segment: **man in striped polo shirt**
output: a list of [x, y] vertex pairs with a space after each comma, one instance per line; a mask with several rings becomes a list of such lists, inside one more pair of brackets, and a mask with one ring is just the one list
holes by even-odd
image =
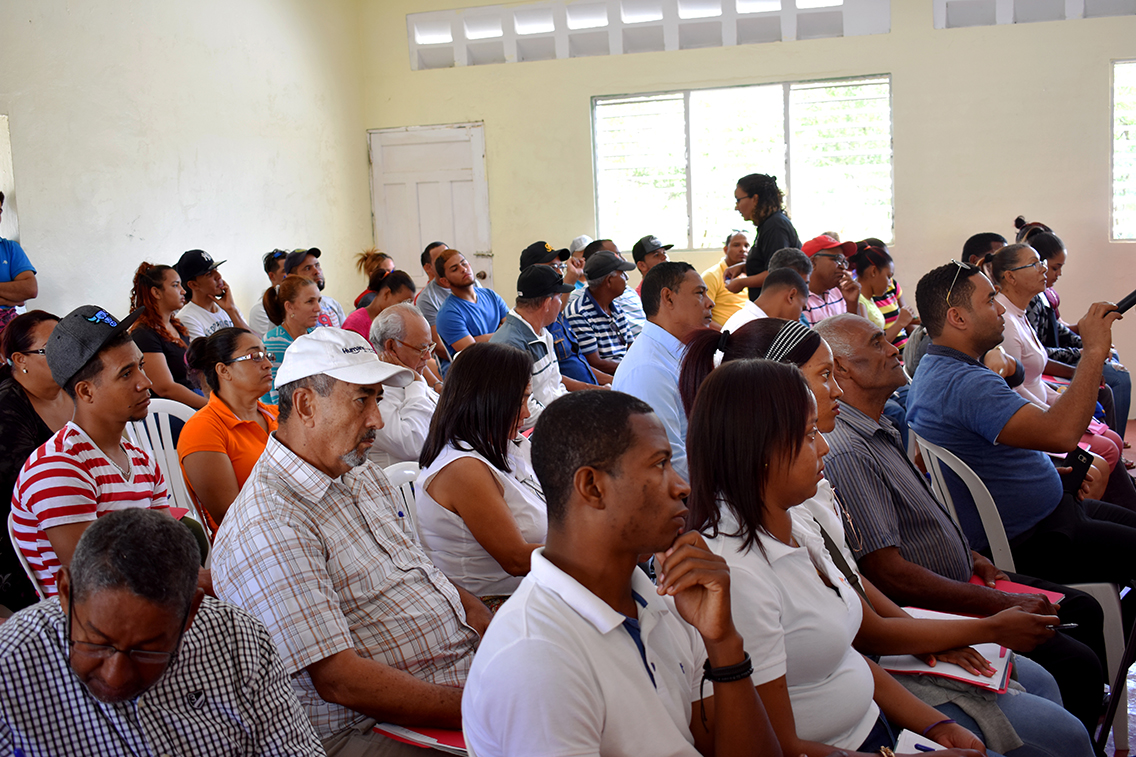
[[120, 321], [103, 308], [85, 304], [60, 320], [45, 346], [46, 358], [54, 379], [75, 402], [75, 417], [29, 457], [16, 480], [12, 504], [16, 546], [27, 558], [46, 597], [56, 595], [55, 579], [60, 567], [68, 565], [80, 536], [97, 517], [112, 511], [138, 507], [168, 510], [166, 483], [154, 459], [122, 438], [126, 424], [147, 416], [151, 383], [143, 371], [143, 356], [127, 332], [140, 310]]

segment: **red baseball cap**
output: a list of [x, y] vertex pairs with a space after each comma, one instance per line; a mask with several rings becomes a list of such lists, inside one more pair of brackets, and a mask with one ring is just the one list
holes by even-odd
[[857, 247], [855, 242], [849, 241], [842, 243], [827, 235], [820, 235], [806, 242], [802, 247], [802, 251], [810, 258], [818, 252], [839, 248], [846, 257], [851, 255], [856, 252]]

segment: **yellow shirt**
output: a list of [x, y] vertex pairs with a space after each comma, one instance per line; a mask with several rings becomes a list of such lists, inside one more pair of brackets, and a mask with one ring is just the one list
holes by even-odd
[[726, 287], [724, 277], [727, 266], [725, 258], [716, 266], [708, 269], [702, 273], [702, 277], [707, 287], [707, 296], [715, 303], [712, 312], [712, 320], [721, 326], [749, 300], [744, 290], [740, 293], [732, 293]]

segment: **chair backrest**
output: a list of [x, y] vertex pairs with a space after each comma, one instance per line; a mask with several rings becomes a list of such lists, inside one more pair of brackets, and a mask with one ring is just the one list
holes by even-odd
[[165, 478], [169, 492], [172, 506], [186, 509], [195, 520], [202, 524], [206, 522], [199, 509], [199, 505], [190, 495], [183, 477], [171, 427], [170, 418], [176, 418], [185, 423], [197, 411], [181, 403], [165, 399], [152, 399], [148, 415], [142, 420], [127, 424], [126, 433], [132, 444], [141, 448], [155, 459]]
[[409, 519], [412, 528], [417, 534], [417, 521], [415, 499], [414, 483], [420, 472], [419, 464], [415, 461], [409, 461], [392, 464], [384, 469], [385, 474], [401, 501], [396, 501], [395, 505], [404, 508], [402, 511]]
[[1015, 567], [1010, 547], [1000, 515], [992, 497], [982, 480], [961, 460], [951, 452], [922, 438], [912, 430], [911, 433], [920, 449], [932, 480], [932, 487], [937, 497], [944, 502], [953, 518], [958, 522], [958, 515], [947, 485], [943, 468], [944, 464], [962, 480], [973, 500], [985, 532], [994, 564], [1002, 571], [1015, 572]]
[[7, 531], [9, 540], [26, 575], [39, 596], [42, 600], [46, 595], [44, 591], [24, 553], [20, 549], [16, 538], [14, 526], [14, 514], [10, 511], [7, 518]]

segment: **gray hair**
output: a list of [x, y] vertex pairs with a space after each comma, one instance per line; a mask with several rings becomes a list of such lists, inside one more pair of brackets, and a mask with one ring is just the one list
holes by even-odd
[[278, 388], [278, 424], [283, 425], [290, 417], [293, 407], [292, 400], [294, 392], [303, 389], [311, 389], [319, 396], [325, 398], [331, 395], [337, 382], [335, 378], [321, 373], [302, 378], [283, 385]]
[[594, 279], [588, 279], [586, 283], [588, 288], [598, 288], [612, 275], [619, 272], [612, 272], [601, 277]]
[[405, 341], [407, 330], [407, 319], [416, 318], [426, 321], [422, 311], [412, 304], [404, 302], [389, 307], [382, 311], [373, 321], [369, 333], [369, 341], [376, 351], [382, 352], [387, 341], [393, 339], [401, 341]]
[[787, 267], [796, 270], [807, 281], [812, 272], [813, 266], [809, 257], [798, 248], [783, 248], [773, 253], [766, 268], [770, 271]]
[[91, 595], [104, 590], [126, 589], [143, 599], [179, 614], [187, 614], [196, 592], [201, 555], [198, 545], [188, 528], [165, 513], [145, 508], [131, 508], [109, 513], [93, 522], [84, 532], [79, 540], [70, 564], [70, 601], [79, 603]]
[[857, 347], [853, 346], [849, 338], [849, 327], [854, 324], [867, 323], [874, 326], [871, 322], [858, 315], [850, 313], [841, 313], [824, 319], [814, 326], [814, 330], [827, 342], [835, 357], [850, 359], [857, 357]]

